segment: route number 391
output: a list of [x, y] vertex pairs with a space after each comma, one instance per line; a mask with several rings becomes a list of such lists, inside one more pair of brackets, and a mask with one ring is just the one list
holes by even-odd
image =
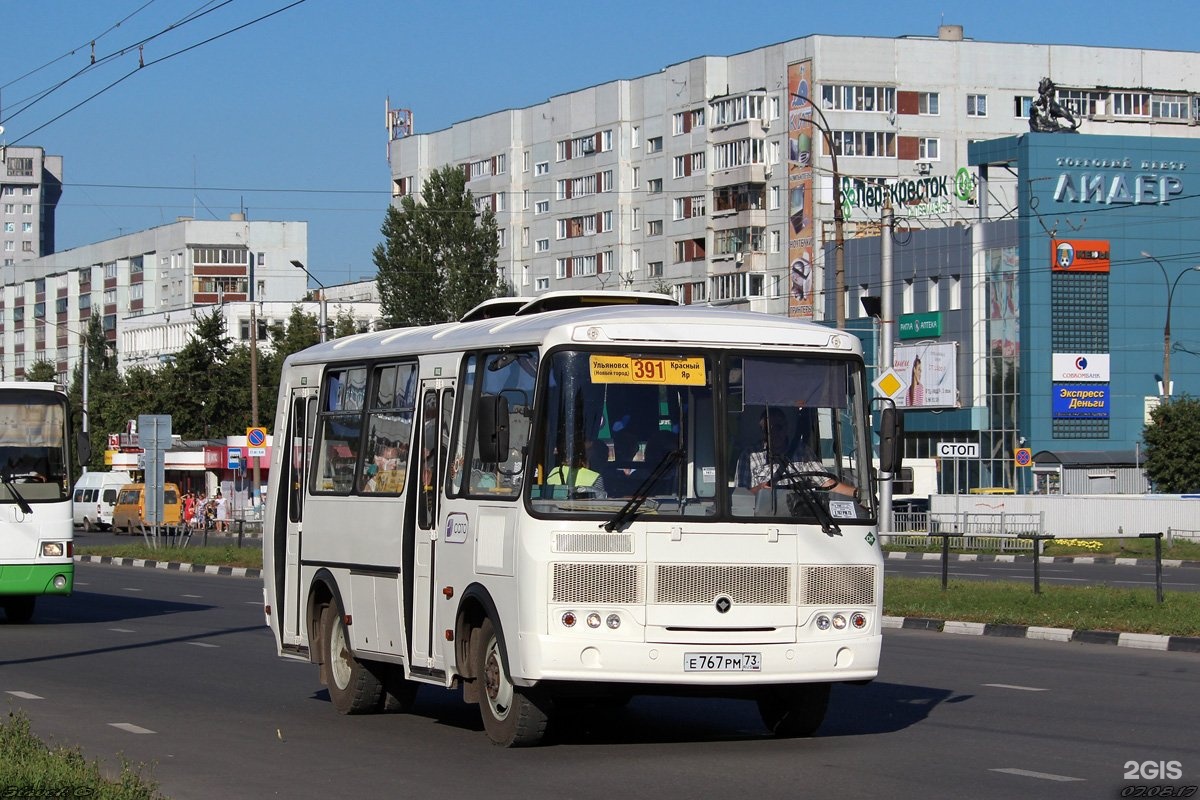
[[1125, 762], [1124, 780], [1176, 780], [1182, 778], [1182, 766], [1180, 761], [1152, 761], [1138, 762], [1133, 760]]

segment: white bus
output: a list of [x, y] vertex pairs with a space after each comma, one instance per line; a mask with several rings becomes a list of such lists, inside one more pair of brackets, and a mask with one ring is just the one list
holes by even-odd
[[0, 604], [9, 623], [29, 622], [33, 614], [37, 598], [42, 595], [69, 595], [73, 587], [73, 524], [68, 442], [70, 429], [67, 396], [53, 383], [19, 382], [0, 382]]
[[[831, 683], [870, 681], [879, 668], [883, 574], [874, 477], [851, 474], [848, 463], [871, 464], [872, 435], [860, 342], [840, 331], [768, 315], [678, 305], [662, 295], [554, 293], [486, 303], [457, 323], [362, 334], [313, 347], [289, 357], [282, 371], [273, 456], [264, 532], [264, 609], [280, 655], [317, 663], [335, 708], [345, 714], [409, 708], [418, 685], [463, 686], [465, 700], [479, 704], [488, 738], [504, 747], [539, 742], [555, 704], [627, 699], [635, 693], [702, 693], [755, 699], [767, 726], [778, 735], [809, 735], [824, 719]], [[806, 439], [809, 454], [797, 460], [777, 458], [766, 478], [754, 486], [743, 479], [747, 454], [762, 450], [767, 420], [793, 444]], [[884, 464], [894, 468], [896, 413], [883, 413]]]

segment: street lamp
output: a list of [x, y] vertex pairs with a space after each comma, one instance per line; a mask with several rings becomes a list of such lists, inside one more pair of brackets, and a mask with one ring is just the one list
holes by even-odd
[[845, 325], [844, 227], [844, 221], [841, 192], [840, 174], [837, 159], [837, 148], [834, 143], [831, 129], [819, 106], [808, 97], [799, 93], [792, 93], [793, 97], [809, 105], [820, 119], [821, 124], [809, 117], [809, 123], [822, 132], [832, 163], [835, 236], [835, 274], [836, 324], [839, 329], [843, 329]]
[[291, 264], [295, 267], [301, 270], [320, 287], [318, 291], [319, 311], [319, 342], [323, 343], [327, 341], [327, 319], [325, 290], [327, 287], [317, 278], [309, 272], [301, 261], [297, 260], [291, 260]]
[[1146, 251], [1141, 251], [1142, 256], [1156, 263], [1162, 273], [1167, 291], [1166, 314], [1163, 335], [1163, 368], [1161, 396], [1169, 398], [1171, 394], [1170, 363], [1171, 337], [1170, 327], [1171, 313], [1174, 292], [1182, 277], [1192, 271], [1200, 271], [1200, 266], [1193, 266], [1179, 273], [1173, 281], [1169, 278], [1166, 268], [1159, 259]]

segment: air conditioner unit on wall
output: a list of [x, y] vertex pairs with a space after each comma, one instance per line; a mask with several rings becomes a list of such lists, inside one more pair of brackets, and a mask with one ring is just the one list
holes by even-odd
[[932, 164], [925, 162], [917, 162], [915, 165], [916, 172], [920, 175], [930, 175], [932, 168]]

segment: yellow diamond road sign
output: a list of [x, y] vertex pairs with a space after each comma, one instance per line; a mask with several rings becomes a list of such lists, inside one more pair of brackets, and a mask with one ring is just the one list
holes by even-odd
[[877, 377], [872, 385], [879, 394], [889, 398], [894, 398], [906, 389], [906, 385], [904, 381], [892, 368], [888, 368]]

